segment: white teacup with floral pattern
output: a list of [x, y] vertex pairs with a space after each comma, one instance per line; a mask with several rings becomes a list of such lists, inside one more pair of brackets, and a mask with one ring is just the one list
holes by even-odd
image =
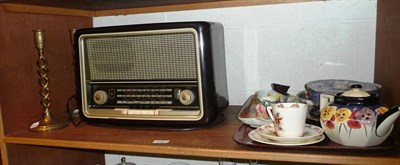
[[307, 112], [307, 104], [297, 103], [277, 103], [267, 107], [267, 110], [268, 114], [271, 118], [274, 124], [275, 131], [277, 134], [277, 136], [284, 137], [300, 137], [303, 135], [305, 127]]

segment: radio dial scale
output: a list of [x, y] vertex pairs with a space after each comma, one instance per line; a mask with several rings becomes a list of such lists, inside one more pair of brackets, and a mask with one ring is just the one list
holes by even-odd
[[197, 87], [194, 85], [176, 85], [168, 86], [162, 85], [158, 86], [150, 85], [142, 85], [132, 86], [131, 84], [128, 88], [126, 85], [92, 85], [93, 97], [91, 98], [92, 102], [91, 106], [98, 108], [118, 107], [139, 108], [153, 109], [162, 108], [172, 108], [183, 109], [189, 107], [198, 107], [199, 105], [196, 96]]

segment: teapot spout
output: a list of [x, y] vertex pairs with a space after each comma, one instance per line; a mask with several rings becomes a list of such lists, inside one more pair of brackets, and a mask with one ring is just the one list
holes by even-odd
[[400, 115], [400, 105], [398, 105], [394, 107], [387, 112], [381, 115], [379, 115], [377, 119], [376, 134], [378, 137], [386, 135], [390, 130], [391, 127], [396, 120]]

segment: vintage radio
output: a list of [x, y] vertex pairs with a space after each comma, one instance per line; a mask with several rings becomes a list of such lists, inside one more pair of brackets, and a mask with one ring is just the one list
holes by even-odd
[[76, 30], [74, 37], [76, 62], [77, 82], [78, 89], [76, 94], [81, 102], [81, 117], [89, 122], [122, 124], [131, 125], [147, 125], [200, 126], [210, 124], [216, 119], [218, 114], [228, 105], [228, 100], [225, 65], [223, 26], [219, 23], [205, 22], [179, 22], [175, 23], [164, 23], [118, 26], [83, 29]]

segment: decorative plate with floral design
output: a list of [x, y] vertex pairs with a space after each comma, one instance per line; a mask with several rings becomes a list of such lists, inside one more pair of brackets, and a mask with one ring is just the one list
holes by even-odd
[[268, 124], [272, 123], [272, 121], [268, 116], [265, 108], [255, 97], [250, 97], [246, 102], [246, 104], [240, 111], [236, 117], [244, 123], [252, 127], [256, 128], [262, 125]]

